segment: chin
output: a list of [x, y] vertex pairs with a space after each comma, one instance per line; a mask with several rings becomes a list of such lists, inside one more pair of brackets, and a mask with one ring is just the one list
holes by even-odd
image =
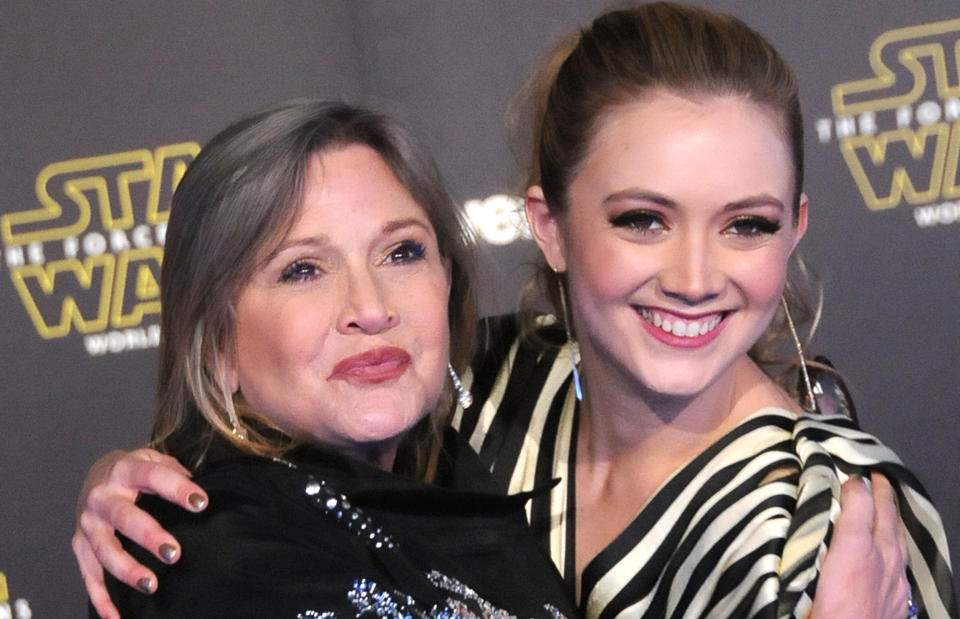
[[368, 402], [353, 413], [347, 421], [349, 438], [359, 443], [396, 442], [400, 440], [429, 413], [429, 409], [424, 408], [420, 402], [403, 402], [401, 398], [395, 395], [384, 402]]
[[416, 424], [420, 418], [398, 419], [394, 416], [373, 415], [359, 420], [348, 432], [350, 439], [360, 444], [386, 443], [399, 442]]
[[698, 371], [680, 366], [661, 366], [656, 373], [641, 373], [639, 377], [645, 391], [661, 397], [687, 399], [696, 397], [702, 393], [718, 378], [719, 374], [710, 372], [704, 373], [701, 367]]

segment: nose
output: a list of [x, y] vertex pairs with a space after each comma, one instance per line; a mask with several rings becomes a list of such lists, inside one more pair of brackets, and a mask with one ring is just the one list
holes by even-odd
[[717, 298], [722, 292], [724, 279], [708, 239], [700, 236], [687, 235], [676, 240], [667, 252], [666, 261], [659, 278], [660, 288], [665, 295], [685, 305], [694, 306]]
[[346, 276], [342, 290], [343, 295], [341, 312], [337, 322], [339, 332], [347, 334], [352, 333], [375, 334], [385, 331], [396, 324], [398, 317], [391, 305], [385, 283], [367, 268], [352, 269]]

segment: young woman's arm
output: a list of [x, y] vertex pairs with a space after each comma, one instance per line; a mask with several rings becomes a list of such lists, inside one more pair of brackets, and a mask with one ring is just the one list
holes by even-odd
[[832, 541], [823, 563], [810, 619], [826, 619], [838, 617], [853, 619], [903, 619], [907, 614], [910, 591], [906, 576], [907, 547], [905, 537], [901, 527], [892, 486], [882, 474], [874, 472], [871, 476], [872, 495], [860, 478], [849, 479], [842, 487], [840, 497], [841, 513], [836, 522]]

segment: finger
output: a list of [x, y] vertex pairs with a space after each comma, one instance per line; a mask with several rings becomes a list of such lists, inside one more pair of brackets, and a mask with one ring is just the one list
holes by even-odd
[[102, 525], [99, 530], [94, 525], [84, 522], [86, 531], [92, 531], [92, 535], [87, 535], [86, 541], [89, 545], [95, 561], [105, 570], [111, 574], [118, 580], [145, 593], [151, 593], [155, 591], [157, 586], [157, 579], [154, 573], [125, 551], [119, 541], [107, 525]]
[[196, 512], [204, 510], [209, 501], [207, 495], [202, 488], [190, 480], [189, 471], [173, 458], [154, 452], [145, 460], [140, 452], [146, 452], [151, 450], [139, 450], [129, 455], [134, 457], [124, 459], [116, 463], [113, 477], [114, 481], [127, 489], [155, 494], [190, 511]]
[[143, 459], [163, 464], [174, 470], [181, 472], [185, 477], [192, 477], [192, 473], [175, 458], [167, 454], [162, 453], [150, 448], [141, 448], [130, 452], [130, 455]]
[[878, 472], [872, 472], [871, 476], [873, 501], [875, 506], [874, 531], [874, 536], [886, 540], [897, 541], [898, 537], [899, 520], [895, 495], [891, 484], [883, 474]]
[[875, 508], [873, 496], [867, 488], [862, 478], [854, 476], [847, 480], [841, 487], [840, 498], [841, 513], [836, 522], [836, 529], [872, 536], [873, 532], [875, 516]]
[[[94, 548], [102, 548], [108, 553], [115, 548], [121, 548], [115, 534], [118, 531], [136, 544], [146, 549], [163, 562], [170, 564], [176, 562], [180, 555], [180, 546], [177, 540], [158, 523], [150, 514], [139, 507], [125, 496], [104, 494], [94, 489], [89, 496], [90, 512], [81, 513], [78, 525]], [[108, 568], [115, 576], [120, 576]]]
[[73, 550], [80, 569], [86, 590], [91, 603], [99, 616], [103, 619], [120, 619], [119, 612], [113, 604], [105, 585], [103, 570], [100, 563], [98, 562], [84, 536], [78, 532], [73, 535], [72, 544]]
[[902, 521], [899, 516], [898, 505], [895, 492], [892, 485], [884, 475], [878, 472], [871, 473], [873, 488], [873, 493], [876, 509], [875, 528], [874, 532], [875, 536], [884, 539], [894, 539], [901, 557], [904, 563], [908, 556], [908, 549], [905, 529]]

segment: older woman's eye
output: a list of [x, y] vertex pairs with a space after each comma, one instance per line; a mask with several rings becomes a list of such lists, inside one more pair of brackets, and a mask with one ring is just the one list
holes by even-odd
[[653, 233], [661, 231], [667, 228], [665, 220], [662, 215], [654, 211], [642, 210], [630, 210], [619, 214], [609, 219], [610, 224], [616, 227], [625, 228], [643, 233]]
[[779, 231], [781, 227], [780, 221], [761, 216], [745, 216], [734, 219], [728, 226], [724, 233], [732, 234], [743, 237], [754, 237], [772, 235]]
[[405, 240], [389, 251], [384, 262], [398, 264], [414, 262], [423, 259], [427, 253], [424, 244], [410, 240]]
[[298, 260], [290, 264], [281, 272], [280, 282], [293, 282], [306, 281], [318, 277], [321, 273], [321, 269], [315, 264], [311, 262], [302, 260]]

